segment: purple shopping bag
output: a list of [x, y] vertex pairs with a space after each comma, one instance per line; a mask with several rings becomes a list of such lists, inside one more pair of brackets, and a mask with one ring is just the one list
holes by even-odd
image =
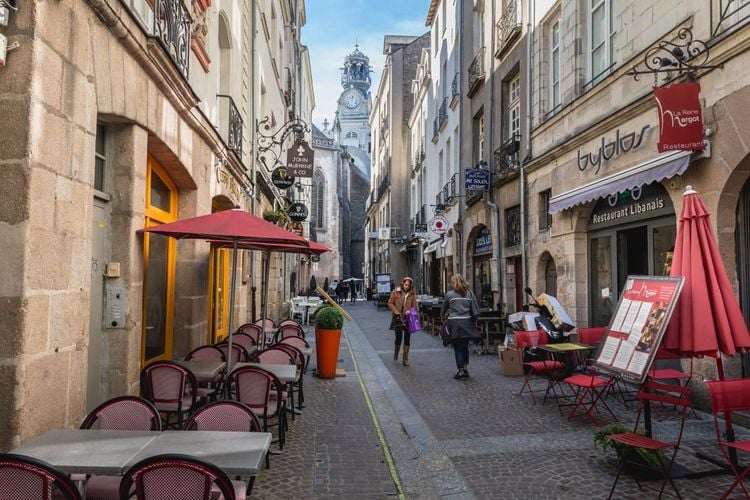
[[407, 316], [407, 329], [409, 333], [413, 333], [423, 329], [422, 328], [416, 308], [412, 307], [409, 312]]

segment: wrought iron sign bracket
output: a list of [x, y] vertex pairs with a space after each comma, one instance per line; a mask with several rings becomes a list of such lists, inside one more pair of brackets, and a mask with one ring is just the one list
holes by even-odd
[[304, 139], [305, 133], [310, 133], [311, 129], [309, 124], [305, 121], [299, 118], [295, 118], [291, 119], [285, 123], [274, 132], [271, 132], [273, 125], [270, 118], [267, 116], [257, 124], [257, 150], [259, 159], [268, 170], [272, 170], [277, 166], [282, 165], [282, 149], [289, 136], [293, 135], [294, 139]]
[[692, 31], [688, 28], [682, 28], [678, 31], [675, 41], [660, 41], [646, 51], [643, 63], [636, 66], [626, 73], [638, 81], [639, 75], [650, 74], [654, 75], [654, 85], [658, 85], [658, 76], [662, 73], [671, 73], [677, 76], [687, 75], [688, 79], [695, 79], [698, 71], [724, 67], [720, 65], [708, 65], [709, 53], [709, 48], [705, 42], [693, 38]]

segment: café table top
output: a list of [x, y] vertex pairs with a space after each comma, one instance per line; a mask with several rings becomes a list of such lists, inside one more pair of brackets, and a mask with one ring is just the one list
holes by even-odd
[[245, 362], [235, 364], [235, 368], [240, 368], [246, 366], [256, 366], [272, 373], [283, 383], [288, 383], [296, 381], [296, 365], [269, 364], [267, 363], [243, 363]]
[[554, 344], [545, 344], [536, 346], [540, 349], [550, 352], [567, 352], [572, 351], [593, 349], [595, 347], [590, 345], [568, 342], [564, 343]]
[[48, 462], [68, 474], [87, 474], [120, 475], [124, 472], [124, 467], [127, 462], [157, 436], [158, 432], [150, 431], [129, 431], [65, 429], [50, 431], [13, 450], [12, 453], [28, 456]]
[[225, 472], [230, 476], [246, 476], [258, 474], [263, 466], [263, 461], [271, 443], [271, 433], [243, 432], [199, 431], [165, 431], [159, 433], [147, 446], [143, 448], [128, 461], [127, 468], [142, 460], [158, 454], [173, 453], [189, 455], [211, 463]]
[[257, 474], [262, 468], [264, 459], [271, 442], [271, 433], [204, 431], [120, 431], [88, 429], [51, 430], [11, 452], [29, 456], [46, 461], [66, 473], [116, 475], [122, 475], [135, 463], [151, 456], [166, 453], [179, 453], [197, 457], [212, 463], [231, 476], [238, 475], [244, 476]]
[[198, 380], [210, 380], [215, 378], [219, 374], [226, 364], [225, 362], [219, 361], [196, 361], [174, 360], [174, 363], [190, 370]]

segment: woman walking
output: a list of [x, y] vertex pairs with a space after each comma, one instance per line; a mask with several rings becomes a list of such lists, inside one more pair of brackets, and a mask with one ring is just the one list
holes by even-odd
[[388, 302], [388, 306], [392, 313], [392, 318], [390, 326], [390, 330], [395, 331], [395, 342], [393, 360], [397, 362], [399, 353], [401, 347], [402, 339], [404, 344], [402, 361], [404, 366], [409, 366], [410, 333], [406, 326], [406, 317], [410, 312], [411, 308], [417, 308], [416, 297], [413, 290], [413, 279], [405, 276], [401, 282], [401, 286], [394, 289], [391, 293]]
[[479, 307], [476, 299], [462, 275], [454, 274], [450, 279], [451, 289], [445, 296], [441, 311], [442, 321], [447, 321], [447, 325], [454, 351], [457, 369], [454, 379], [461, 380], [469, 378], [469, 374], [466, 368], [469, 360], [469, 354], [468, 347], [470, 340], [482, 336], [475, 325], [475, 319], [479, 313]]

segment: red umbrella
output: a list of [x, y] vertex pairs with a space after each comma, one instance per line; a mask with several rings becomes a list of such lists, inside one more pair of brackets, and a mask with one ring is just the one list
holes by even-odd
[[670, 276], [684, 276], [685, 284], [663, 339], [662, 348], [685, 357], [698, 357], [705, 356], [716, 357], [720, 378], [724, 377], [720, 354], [730, 356], [750, 349], [750, 336], [736, 297], [727, 277], [718, 247], [710, 223], [708, 211], [696, 192], [688, 185], [683, 201]]
[[[233, 325], [233, 313], [235, 298], [237, 259], [237, 253], [240, 243], [258, 245], [277, 245], [308, 248], [308, 242], [301, 236], [279, 227], [238, 208], [214, 213], [141, 229], [137, 232], [148, 232], [180, 239], [202, 239], [219, 240], [234, 248], [233, 256], [229, 311], [229, 325], [228, 352], [232, 353]], [[231, 356], [227, 356], [227, 377], [231, 369]], [[267, 279], [264, 284], [267, 288]]]
[[[238, 248], [245, 250], [258, 250], [287, 253], [296, 253], [314, 255], [321, 255], [329, 251], [329, 248], [319, 243], [307, 239], [308, 246], [306, 247], [299, 245], [291, 244], [258, 243], [246, 242], [241, 239], [238, 243]], [[231, 242], [216, 240], [209, 240], [212, 245], [220, 247], [232, 247]]]

